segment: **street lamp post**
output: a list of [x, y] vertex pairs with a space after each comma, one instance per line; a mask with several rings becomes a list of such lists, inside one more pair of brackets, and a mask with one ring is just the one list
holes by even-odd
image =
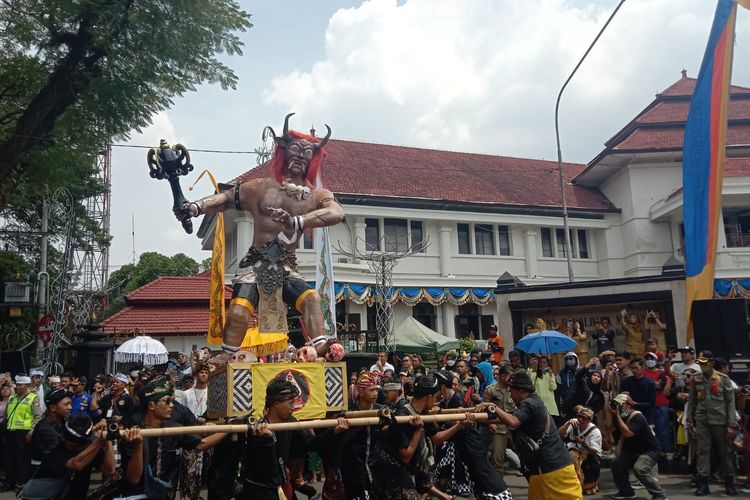
[[555, 108], [555, 128], [557, 147], [558, 167], [558, 171], [563, 211], [564, 237], [566, 258], [567, 262], [569, 282], [574, 282], [574, 276], [572, 264], [572, 246], [570, 238], [568, 209], [566, 200], [565, 181], [563, 171], [561, 147], [558, 120], [560, 100], [565, 89], [579, 68], [625, 1], [626, 0], [620, 0], [616, 7], [608, 19], [562, 86], [557, 97]]

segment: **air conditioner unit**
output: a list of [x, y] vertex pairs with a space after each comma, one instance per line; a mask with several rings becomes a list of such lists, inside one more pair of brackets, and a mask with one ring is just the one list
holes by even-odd
[[350, 263], [350, 258], [348, 257], [338, 257], [337, 262], [337, 263], [342, 264], [346, 264]]
[[4, 301], [7, 303], [29, 303], [31, 294], [31, 283], [27, 282], [5, 282]]

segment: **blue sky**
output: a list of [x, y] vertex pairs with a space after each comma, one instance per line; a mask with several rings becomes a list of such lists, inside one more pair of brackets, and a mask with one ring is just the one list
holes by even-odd
[[[245, 55], [226, 59], [240, 79], [236, 92], [205, 85], [180, 99], [140, 134], [133, 134], [130, 144], [157, 144], [160, 138], [183, 143], [189, 148], [251, 150], [258, 146], [264, 125], [280, 129], [284, 115], [295, 110], [292, 127], [303, 130], [329, 123], [336, 138], [545, 159], [555, 158], [553, 110], [559, 88], [617, 2], [613, 0], [467, 0], [459, 3], [452, 0], [290, 1], [242, 1], [243, 8], [252, 15], [254, 27], [242, 34]], [[653, 99], [654, 94], [677, 81], [683, 66], [693, 78], [697, 75], [716, 2], [708, 0], [628, 0], [570, 85], [562, 101], [560, 125], [565, 160], [586, 163], [600, 151], [603, 144]], [[181, 251], [199, 260], [208, 257], [195, 236], [187, 236], [171, 215], [171, 198], [166, 181], [153, 181], [146, 172], [145, 150], [113, 148], [110, 269], [132, 261], [131, 214], [135, 217], [135, 252], [157, 251], [170, 255]], [[184, 190], [206, 167], [225, 182], [255, 165], [255, 156], [193, 153], [196, 171], [182, 182]], [[739, 9], [733, 83], [750, 87], [750, 17], [750, 13]], [[204, 179], [188, 197], [202, 197], [210, 192], [210, 184]]]

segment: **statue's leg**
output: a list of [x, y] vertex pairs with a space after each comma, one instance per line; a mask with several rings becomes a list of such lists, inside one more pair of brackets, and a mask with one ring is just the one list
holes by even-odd
[[254, 313], [257, 303], [258, 298], [257, 285], [253, 283], [239, 283], [234, 286], [232, 299], [227, 312], [225, 326], [223, 332], [223, 350], [230, 355], [237, 351], [241, 345], [247, 330], [251, 314]]
[[301, 312], [307, 333], [312, 339], [325, 334], [322, 311], [320, 304], [320, 297], [316, 291], [310, 289], [310, 292], [301, 297], [296, 308]]

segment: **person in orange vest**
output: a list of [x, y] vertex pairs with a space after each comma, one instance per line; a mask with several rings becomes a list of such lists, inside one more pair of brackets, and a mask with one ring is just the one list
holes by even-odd
[[492, 354], [492, 360], [499, 364], [502, 361], [504, 353], [505, 345], [503, 340], [498, 334], [498, 327], [494, 324], [489, 327], [489, 331], [488, 348]]

